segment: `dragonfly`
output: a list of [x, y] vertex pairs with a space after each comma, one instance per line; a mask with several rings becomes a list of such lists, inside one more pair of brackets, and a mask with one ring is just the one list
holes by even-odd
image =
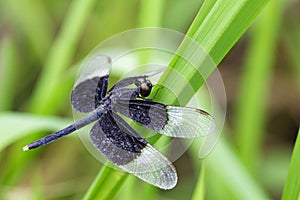
[[77, 80], [71, 93], [71, 104], [74, 110], [80, 113], [89, 113], [79, 120], [63, 129], [46, 136], [23, 147], [24, 151], [36, 148], [50, 143], [56, 140], [92, 123], [94, 123], [90, 131], [90, 138], [95, 148], [114, 164], [123, 170], [134, 175], [144, 181], [157, 187], [165, 190], [174, 188], [178, 179], [175, 167], [167, 158], [142, 137], [124, 120], [124, 116], [140, 124], [148, 129], [166, 136], [184, 138], [194, 138], [208, 136], [214, 131], [216, 125], [213, 117], [205, 111], [195, 108], [167, 105], [154, 101], [148, 97], [151, 93], [153, 86], [149, 78], [158, 73], [155, 72], [125, 78], [113, 85], [108, 91], [108, 81], [112, 64], [111, 60], [108, 56], [100, 55], [91, 56], [87, 66], [87, 70], [81, 74]]

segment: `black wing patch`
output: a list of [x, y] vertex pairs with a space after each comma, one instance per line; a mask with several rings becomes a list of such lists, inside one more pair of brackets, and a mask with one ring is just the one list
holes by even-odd
[[92, 111], [99, 106], [99, 102], [106, 96], [108, 83], [108, 79], [111, 65], [111, 61], [109, 57], [105, 56], [96, 56], [91, 58], [83, 64], [83, 71], [76, 82], [75, 86], [71, 94], [71, 102], [73, 109], [79, 112], [83, 112], [84, 113]]
[[113, 110], [120, 113], [129, 118], [139, 123], [148, 128], [157, 132], [162, 130], [168, 122], [168, 116], [166, 108], [166, 105], [159, 103], [150, 101], [136, 100], [124, 100], [119, 99], [113, 106]]
[[174, 167], [170, 161], [136, 133], [123, 119], [116, 115], [113, 115], [109, 109], [107, 112], [100, 117], [98, 122], [93, 127], [90, 133], [91, 139], [94, 145], [105, 157], [125, 171], [130, 173], [151, 184], [164, 189], [171, 189], [177, 184], [177, 174]]
[[97, 123], [93, 127], [90, 134], [91, 139], [93, 143], [101, 153], [103, 153], [109, 160], [118, 165], [124, 165], [135, 159], [136, 157], [140, 155], [141, 151], [148, 143], [142, 138], [130, 127], [120, 118], [117, 123], [112, 115], [112, 114], [109, 110], [107, 113], [102, 115]]
[[113, 106], [114, 111], [120, 113], [133, 120], [154, 131], [168, 136], [186, 138], [194, 138], [203, 136], [207, 136], [213, 132], [215, 128], [215, 121], [211, 115], [206, 112], [202, 110], [193, 108], [185, 107], [171, 106], [167, 106], [163, 104], [155, 102], [140, 100], [119, 100]]
[[95, 77], [91, 79], [88, 79], [83, 82], [82, 82], [76, 86], [73, 90], [71, 94], [71, 103], [73, 107], [73, 109], [79, 112], [84, 112], [82, 113], [90, 112], [97, 108], [99, 105], [100, 100], [106, 95], [108, 80], [108, 76], [103, 76], [105, 77]]

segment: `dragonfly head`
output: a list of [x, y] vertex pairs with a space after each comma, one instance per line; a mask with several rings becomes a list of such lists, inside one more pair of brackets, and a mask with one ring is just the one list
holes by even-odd
[[144, 77], [140, 77], [142, 78], [138, 78], [135, 82], [135, 84], [138, 88], [139, 86], [140, 91], [140, 95], [143, 97], [146, 97], [150, 95], [152, 88], [153, 87], [151, 82], [145, 78]]

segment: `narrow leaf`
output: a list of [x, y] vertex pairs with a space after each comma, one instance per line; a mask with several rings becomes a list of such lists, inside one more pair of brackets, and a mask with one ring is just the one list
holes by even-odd
[[300, 140], [299, 133], [300, 135], [300, 130], [299, 128], [298, 134], [294, 147], [288, 172], [288, 174], [284, 188], [282, 198], [284, 200], [298, 200], [300, 197], [300, 175], [299, 171], [300, 167]]
[[[30, 114], [23, 113], [9, 112], [2, 112], [0, 115], [0, 151], [9, 145], [30, 134], [39, 131], [54, 131], [58, 130], [71, 123], [71, 120], [61, 118], [57, 117], [49, 117]], [[20, 152], [22, 149], [20, 145]]]

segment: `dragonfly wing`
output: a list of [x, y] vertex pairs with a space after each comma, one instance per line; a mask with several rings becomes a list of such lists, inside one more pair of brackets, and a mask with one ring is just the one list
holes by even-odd
[[215, 128], [215, 121], [211, 115], [204, 111], [199, 109], [186, 107], [172, 106], [166, 105], [159, 103], [151, 101], [137, 100], [126, 100], [122, 99], [117, 101], [113, 108], [115, 111], [120, 113], [133, 120], [154, 131], [168, 136], [186, 138], [194, 138], [203, 136], [207, 136], [213, 132]]
[[108, 80], [109, 75], [111, 66], [111, 59], [106, 56], [102, 56], [96, 55], [98, 56], [93, 56], [84, 62], [81, 73], [76, 82], [71, 94], [71, 102], [73, 109], [79, 112], [83, 112], [84, 113], [92, 111], [99, 106], [99, 101], [105, 96], [107, 92]]
[[174, 167], [169, 160], [136, 133], [123, 119], [116, 115], [113, 115], [110, 110], [102, 115], [93, 127], [90, 133], [91, 139], [94, 145], [105, 157], [125, 171], [138, 177], [146, 182], [163, 189], [171, 189], [177, 184], [177, 175]]

